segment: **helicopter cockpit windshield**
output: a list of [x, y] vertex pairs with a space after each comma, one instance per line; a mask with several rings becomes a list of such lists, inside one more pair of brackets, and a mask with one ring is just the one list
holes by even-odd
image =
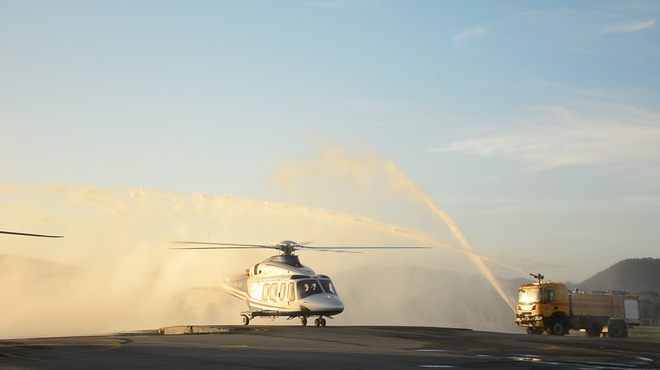
[[320, 282], [325, 292], [333, 294], [337, 294], [333, 284], [331, 280], [329, 279], [321, 279]]
[[322, 293], [324, 292], [337, 295], [334, 285], [330, 279], [322, 279], [318, 280], [314, 279], [305, 279], [297, 281], [298, 298], [302, 299], [309, 296]]
[[311, 279], [306, 279], [304, 280], [297, 281], [297, 285], [298, 299], [302, 299], [315, 294], [319, 294], [323, 292], [321, 286], [317, 280]]

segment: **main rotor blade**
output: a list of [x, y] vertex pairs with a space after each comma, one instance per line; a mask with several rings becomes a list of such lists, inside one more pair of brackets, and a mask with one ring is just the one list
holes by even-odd
[[311, 246], [305, 245], [311, 242], [297, 243], [293, 242], [289, 242], [293, 244], [262, 245], [256, 244], [223, 243], [215, 242], [180, 241], [179, 241], [175, 241], [171, 243], [182, 244], [203, 245], [207, 245], [210, 247], [181, 247], [169, 248], [172, 249], [255, 249], [262, 248], [282, 250], [282, 251], [288, 247], [298, 250], [324, 251], [329, 252], [360, 253], [353, 250], [389, 249], [429, 249], [432, 247], [422, 246], [345, 246], [347, 247], [335, 246], [326, 247], [324, 246]]
[[330, 247], [299, 246], [300, 249], [321, 250], [321, 249], [326, 250], [360, 250], [381, 249], [430, 249], [433, 247], [423, 246], [362, 246]]
[[244, 244], [230, 243], [210, 242], [188, 241], [174, 241], [171, 243], [184, 244], [193, 244], [214, 245], [234, 246], [253, 247], [271, 247], [269, 246], [253, 244]]
[[61, 238], [64, 236], [54, 235], [37, 234], [27, 233], [16, 232], [4, 231], [0, 231], [1, 234], [8, 234], [12, 235], [29, 236], [37, 237], [54, 238]]
[[260, 247], [172, 247], [168, 249], [177, 249], [198, 250], [219, 250], [238, 249], [260, 249]]
[[271, 246], [251, 244], [220, 243], [216, 242], [208, 242], [186, 241], [175, 241], [171, 243], [180, 244], [205, 245], [212, 245], [216, 247], [181, 247], [169, 248], [172, 249], [257, 249], [261, 248], [276, 249], [279, 247], [275, 246]]
[[331, 248], [317, 247], [319, 248], [311, 247], [299, 246], [298, 250], [299, 249], [309, 251], [329, 252], [342, 253], [354, 253], [358, 254], [363, 252], [346, 250]]

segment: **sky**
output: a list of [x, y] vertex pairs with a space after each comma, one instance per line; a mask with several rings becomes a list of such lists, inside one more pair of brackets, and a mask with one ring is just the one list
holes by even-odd
[[[189, 201], [202, 194], [328, 210], [398, 225], [445, 240], [431, 229], [439, 217], [426, 206], [434, 204], [450, 216], [476, 252], [561, 281], [581, 281], [625, 258], [660, 257], [658, 225], [660, 215], [660, 11], [657, 1], [362, 1], [358, 0], [260, 1], [0, 1], [0, 158], [4, 229], [58, 234], [57, 227], [48, 227], [38, 211], [66, 218], [70, 205], [46, 196], [57, 193], [111, 194], [118, 189], [145, 189], [163, 194], [182, 194]], [[416, 186], [404, 196], [381, 180], [388, 168]], [[50, 198], [25, 208], [17, 218], [16, 203]], [[232, 242], [263, 243], [269, 240], [228, 240]], [[272, 242], [299, 237], [283, 235]], [[525, 277], [511, 270], [506, 277]]]

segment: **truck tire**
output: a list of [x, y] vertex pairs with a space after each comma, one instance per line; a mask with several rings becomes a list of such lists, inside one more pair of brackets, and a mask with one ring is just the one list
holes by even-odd
[[621, 338], [628, 337], [627, 325], [624, 322], [620, 320], [615, 320], [617, 321], [611, 321], [608, 326], [608, 336], [610, 336], [616, 338]]
[[549, 325], [549, 334], [554, 335], [563, 335], [567, 333], [568, 329], [566, 320], [562, 317], [553, 317], [550, 322]]

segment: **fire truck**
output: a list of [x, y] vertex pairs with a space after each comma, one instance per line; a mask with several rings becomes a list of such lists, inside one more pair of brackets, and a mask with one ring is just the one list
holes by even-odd
[[519, 298], [516, 313], [516, 326], [525, 327], [528, 334], [539, 334], [566, 335], [571, 330], [584, 330], [588, 336], [597, 337], [604, 335], [619, 338], [627, 337], [629, 328], [639, 325], [638, 297], [621, 291], [587, 292], [577, 290], [569, 290], [563, 283], [542, 282], [542, 277], [539, 273], [537, 283], [523, 285], [519, 286]]

